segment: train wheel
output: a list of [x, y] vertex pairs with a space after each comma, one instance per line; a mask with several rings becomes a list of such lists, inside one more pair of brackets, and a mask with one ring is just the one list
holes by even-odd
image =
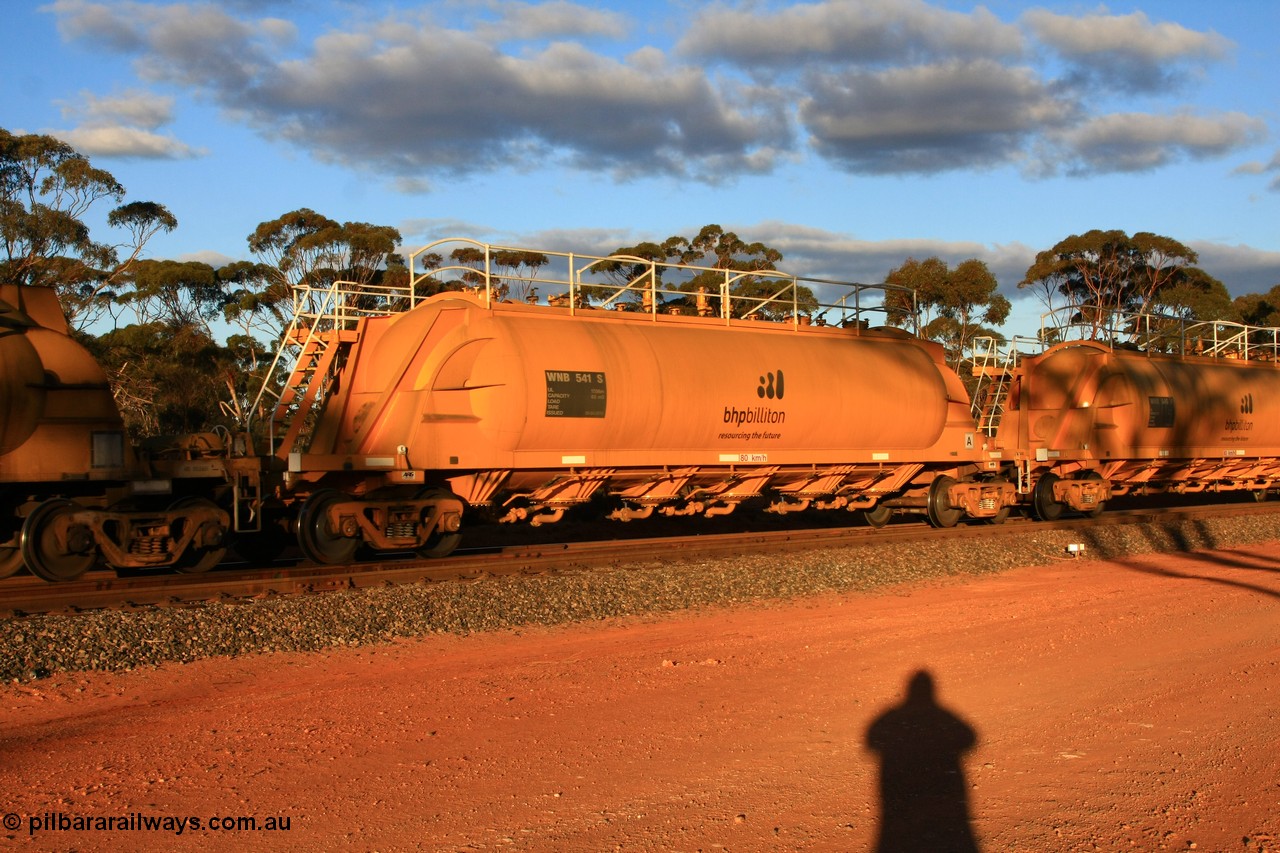
[[[453, 552], [460, 543], [462, 537], [459, 531], [445, 533], [437, 531], [430, 536], [423, 547], [416, 549], [416, 554], [425, 559], [441, 558]], [[418, 494], [418, 499], [428, 498], [451, 499], [457, 500], [459, 497], [446, 489], [428, 488]]]
[[1048, 472], [1038, 480], [1032, 494], [1032, 507], [1036, 518], [1042, 521], [1056, 521], [1062, 514], [1065, 506], [1053, 498], [1053, 485], [1059, 481], [1059, 476]]
[[9, 577], [19, 572], [25, 565], [21, 551], [18, 546], [0, 546], [0, 579]]
[[[1105, 509], [1105, 501], [1100, 501], [1091, 509], [1083, 513], [1086, 517], [1093, 518], [1099, 517]], [[1097, 481], [1102, 481], [1102, 477], [1096, 470], [1090, 470], [1081, 473], [1078, 479], [1082, 480]]]
[[342, 536], [340, 531], [331, 530], [326, 517], [326, 510], [331, 504], [347, 500], [347, 495], [335, 490], [322, 490], [311, 496], [304, 504], [299, 515], [297, 536], [300, 548], [307, 557], [318, 563], [327, 564], [341, 564], [351, 561], [360, 543], [360, 538]]
[[[217, 544], [200, 547], [194, 541], [174, 564], [174, 570], [183, 573], [203, 573], [212, 569], [222, 562], [227, 552], [227, 533], [224, 529], [217, 531], [208, 531], [205, 538], [216, 538]], [[199, 507], [204, 508], [217, 508], [213, 502], [203, 498], [190, 497], [179, 500], [170, 506], [171, 510]], [[202, 536], [197, 535], [197, 541]]]
[[872, 527], [877, 529], [885, 527], [891, 519], [894, 513], [893, 508], [879, 504], [874, 507], [862, 512], [863, 517], [867, 524]]
[[927, 508], [927, 515], [930, 522], [934, 527], [945, 528], [954, 527], [964, 515], [963, 509], [952, 506], [947, 493], [949, 488], [957, 482], [950, 476], [943, 475], [934, 479], [929, 488]]
[[78, 579], [96, 562], [97, 556], [91, 532], [79, 526], [70, 529], [65, 542], [60, 542], [56, 534], [54, 523], [59, 517], [73, 513], [79, 509], [74, 502], [63, 499], [50, 499], [38, 505], [27, 518], [22, 530], [20, 552], [31, 573], [49, 582], [71, 581]]

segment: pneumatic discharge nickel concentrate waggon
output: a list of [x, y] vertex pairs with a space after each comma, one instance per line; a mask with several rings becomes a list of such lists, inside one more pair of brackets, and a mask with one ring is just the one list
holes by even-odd
[[776, 513], [843, 508], [880, 527], [896, 513], [920, 514], [941, 528], [969, 519], [1001, 522], [1016, 508], [1050, 520], [1067, 510], [1096, 515], [1113, 495], [1153, 491], [1272, 490], [1280, 476], [1280, 364], [1275, 332], [1221, 323], [1197, 326], [1149, 317], [1120, 319], [1097, 340], [1064, 341], [1033, 357], [984, 347], [974, 365], [975, 393], [945, 363], [941, 346], [882, 324], [885, 287], [802, 279], [777, 271], [738, 272], [645, 260], [513, 249], [454, 239], [432, 244], [410, 255], [411, 281], [403, 289], [347, 284], [295, 289], [292, 322], [253, 410], [265, 413], [261, 423], [129, 445], [103, 372], [70, 336], [51, 290], [8, 286], [0, 290], [0, 577], [26, 568], [46, 580], [73, 580], [93, 565], [203, 572], [222, 560], [230, 546], [247, 556], [267, 556], [292, 541], [313, 561], [341, 564], [364, 548], [441, 557], [456, 548], [465, 525], [476, 517], [541, 526], [586, 503], [621, 522], [662, 515], [720, 516], [749, 501]]

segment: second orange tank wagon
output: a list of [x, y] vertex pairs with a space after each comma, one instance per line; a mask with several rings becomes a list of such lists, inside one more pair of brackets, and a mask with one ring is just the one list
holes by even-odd
[[992, 430], [992, 451], [1018, 467], [1034, 512], [1043, 519], [1056, 518], [1066, 506], [1084, 512], [1097, 511], [1108, 497], [1130, 493], [1250, 490], [1263, 497], [1280, 479], [1280, 351], [1274, 332], [1213, 323], [1176, 326], [1176, 334], [1143, 332], [1140, 318], [1131, 318], [1119, 338], [1146, 341], [1146, 346], [1114, 346], [1094, 339], [1061, 343], [1040, 355], [1023, 357], [1013, 372], [998, 428]]

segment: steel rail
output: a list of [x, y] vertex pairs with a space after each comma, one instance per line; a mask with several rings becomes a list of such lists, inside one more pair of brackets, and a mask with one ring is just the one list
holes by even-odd
[[586, 570], [603, 567], [618, 568], [707, 557], [903, 544], [931, 539], [944, 540], [1023, 536], [1029, 532], [1081, 530], [1093, 527], [1161, 523], [1221, 517], [1280, 514], [1280, 502], [1108, 511], [1097, 519], [1075, 518], [1043, 523], [1014, 518], [1002, 525], [972, 524], [937, 530], [922, 522], [897, 523], [882, 529], [842, 527], [507, 546], [499, 549], [475, 549], [439, 561], [406, 557], [343, 565], [279, 564], [264, 568], [241, 568], [229, 564], [209, 573], [118, 576], [108, 570], [94, 571], [74, 583], [50, 584], [27, 575], [0, 580], [0, 617], [19, 618], [38, 614], [73, 613], [112, 608], [184, 606], [215, 600], [237, 600], [403, 584], [474, 580], [490, 577]]

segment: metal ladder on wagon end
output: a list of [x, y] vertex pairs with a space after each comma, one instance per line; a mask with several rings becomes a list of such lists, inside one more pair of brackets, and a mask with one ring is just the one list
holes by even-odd
[[[314, 426], [313, 413], [331, 386], [341, 361], [338, 356], [358, 339], [357, 323], [358, 315], [346, 306], [346, 292], [340, 288], [348, 282], [338, 282], [327, 288], [295, 287], [293, 316], [251, 409], [258, 412], [264, 404], [271, 405], [267, 434], [271, 454], [283, 459], [307, 443], [309, 429]], [[277, 380], [287, 368], [289, 373], [282, 383]], [[267, 396], [275, 399], [274, 404], [266, 403]]]
[[1005, 408], [1018, 358], [1016, 338], [1004, 352], [1000, 349], [998, 340], [988, 335], [974, 339], [972, 375], [977, 379], [971, 402], [971, 413], [981, 432], [989, 438], [995, 435]]
[[339, 330], [317, 332], [313, 330], [300, 342], [302, 349], [272, 411], [271, 432], [281, 440], [276, 455], [285, 456], [299, 445], [317, 402], [322, 400], [334, 377], [334, 369], [339, 351], [356, 336], [354, 332], [345, 335]]

